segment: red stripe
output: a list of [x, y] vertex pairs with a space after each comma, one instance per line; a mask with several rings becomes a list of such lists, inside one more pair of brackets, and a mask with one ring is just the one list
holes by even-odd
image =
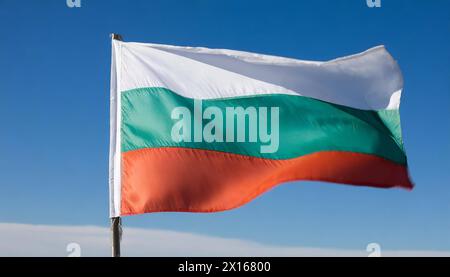
[[205, 212], [221, 211], [236, 208], [250, 201], [266, 191], [283, 182], [299, 180], [322, 181], [383, 188], [398, 187], [412, 189], [413, 185], [410, 181], [406, 167], [376, 156], [358, 153], [333, 151], [320, 152], [288, 160], [273, 160], [208, 150], [181, 148], [148, 148], [122, 153], [122, 166], [121, 215], [127, 215], [166, 211]]

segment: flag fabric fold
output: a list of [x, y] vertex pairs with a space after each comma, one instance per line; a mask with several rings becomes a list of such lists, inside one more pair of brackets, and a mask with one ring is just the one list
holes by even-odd
[[407, 169], [407, 161], [401, 133], [399, 109], [403, 83], [402, 74], [396, 62], [382, 45], [358, 54], [325, 62], [306, 61], [239, 51], [125, 42], [113, 40], [112, 47], [110, 126], [110, 217], [162, 211], [210, 212], [228, 210], [242, 205], [282, 182], [308, 180], [385, 188], [394, 187], [413, 188]]

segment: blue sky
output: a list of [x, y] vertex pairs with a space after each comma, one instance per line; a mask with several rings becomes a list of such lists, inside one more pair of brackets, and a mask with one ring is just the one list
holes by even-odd
[[64, 225], [108, 225], [108, 182], [110, 44], [109, 33], [115, 32], [123, 35], [126, 41], [134, 41], [243, 50], [310, 60], [326, 60], [362, 51], [383, 43], [400, 64], [405, 81], [401, 110], [403, 133], [412, 178], [417, 187], [411, 192], [400, 189], [387, 190], [320, 183], [298, 182], [280, 186], [243, 207], [232, 211], [210, 214], [169, 213], [151, 214], [124, 218], [125, 227], [157, 228], [252, 240], [268, 244], [353, 249], [364, 249], [369, 242], [377, 242], [387, 249], [450, 250], [450, 0], [404, 0], [382, 1], [382, 8], [368, 9], [364, 0], [336, 1], [331, 0], [297, 1], [120, 1], [82, 0], [82, 8], [68, 9], [65, 0], [39, 1], [0, 0], [0, 185], [0, 222]]

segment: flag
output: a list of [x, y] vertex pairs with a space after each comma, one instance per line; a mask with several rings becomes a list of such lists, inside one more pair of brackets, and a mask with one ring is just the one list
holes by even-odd
[[240, 51], [126, 42], [112, 40], [110, 143], [110, 217], [163, 211], [204, 212], [215, 212], [239, 207], [281, 183], [300, 180], [317, 181], [384, 188], [397, 187], [411, 189], [413, 185], [408, 175], [407, 162], [401, 133], [399, 109], [403, 83], [402, 75], [397, 63], [382, 45], [361, 53], [325, 62], [307, 61]]

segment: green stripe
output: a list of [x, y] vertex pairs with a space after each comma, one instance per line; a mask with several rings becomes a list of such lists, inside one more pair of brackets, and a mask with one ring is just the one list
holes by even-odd
[[[121, 93], [122, 109], [122, 152], [144, 148], [167, 147], [182, 147], [220, 151], [271, 159], [288, 159], [320, 151], [349, 151], [376, 155], [401, 164], [406, 164], [406, 158], [402, 144], [400, 128], [400, 119], [398, 110], [369, 111], [351, 108], [301, 96], [276, 94], [231, 98], [203, 100], [203, 110], [210, 106], [217, 106], [223, 113], [225, 122], [225, 108], [240, 106], [244, 108], [249, 107], [279, 107], [279, 150], [274, 153], [260, 153], [260, 146], [268, 144], [259, 142], [214, 143], [200, 142], [187, 142], [175, 143], [171, 137], [171, 130], [176, 121], [171, 119], [171, 112], [175, 107], [184, 106], [193, 111], [194, 103], [193, 99], [183, 97], [165, 88], [144, 88], [126, 91]], [[203, 119], [203, 126], [210, 121]]]

